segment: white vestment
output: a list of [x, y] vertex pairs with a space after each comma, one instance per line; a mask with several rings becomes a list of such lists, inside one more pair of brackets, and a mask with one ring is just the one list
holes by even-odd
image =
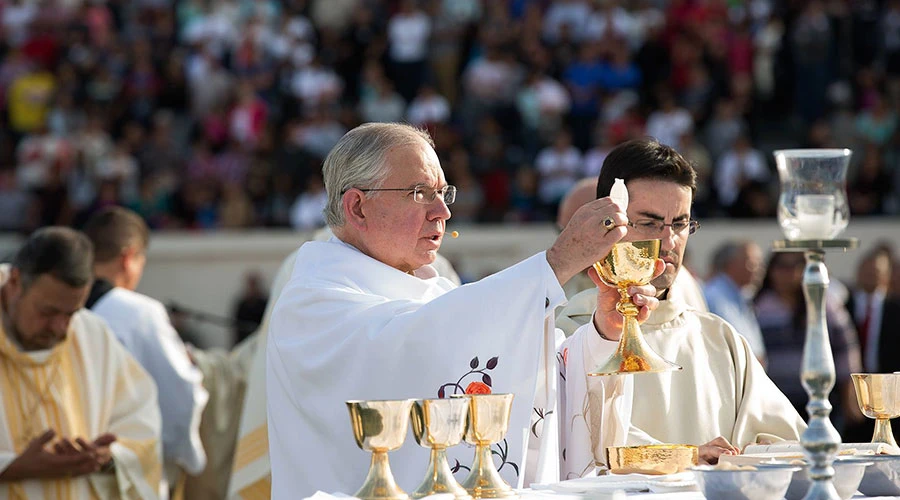
[[[306, 242], [298, 252], [293, 274], [274, 307], [267, 346], [267, 387], [269, 444], [272, 469], [272, 499], [290, 499], [308, 496], [318, 491], [353, 493], [364, 481], [371, 456], [357, 447], [344, 401], [356, 399], [391, 399], [447, 397], [464, 392], [470, 384], [488, 384], [494, 392], [516, 394], [506, 440], [493, 447], [501, 475], [513, 486], [558, 479], [555, 416], [555, 331], [552, 327], [552, 310], [566, 299], [543, 252], [478, 282], [457, 288], [443, 277], [421, 278], [409, 275], [369, 257], [336, 239], [326, 242]], [[410, 492], [423, 478], [428, 459], [428, 451], [410, 442], [389, 456], [398, 485]], [[461, 444], [448, 450], [450, 466], [468, 467], [472, 462], [472, 448]], [[526, 460], [524, 449], [536, 447], [535, 433], [540, 437], [540, 464], [530, 455]], [[467, 471], [460, 469], [456, 477], [463, 480]]]
[[[90, 441], [105, 433], [113, 433], [118, 439], [110, 446], [116, 472], [91, 474], [77, 477], [0, 483], [0, 499], [30, 500], [98, 498], [102, 500], [125, 499], [156, 500], [160, 495], [161, 473], [160, 419], [156, 388], [152, 379], [115, 338], [103, 320], [89, 310], [81, 310], [72, 317], [67, 338], [52, 349], [24, 352], [0, 322], [0, 471], [5, 470], [33, 439], [48, 429], [56, 430], [57, 437], [81, 437]], [[0, 287], [8, 277], [8, 266], [0, 265]]]
[[[242, 350], [254, 350], [253, 359], [247, 374], [246, 391], [242, 407], [239, 432], [234, 454], [232, 473], [227, 498], [233, 500], [268, 500], [271, 495], [271, 468], [269, 460], [266, 402], [266, 386], [265, 382], [267, 333], [273, 307], [293, 272], [297, 251], [295, 250], [282, 262], [270, 287], [269, 301], [260, 326], [254, 334], [246, 340]], [[444, 257], [438, 254], [433, 265], [439, 275], [459, 285], [461, 280], [450, 262]], [[326, 241], [333, 236], [330, 228], [325, 227], [315, 233], [313, 239], [317, 241]]]
[[[625, 385], [623, 401], [618, 402], [617, 410], [631, 406], [630, 423], [622, 422], [619, 414], [606, 414], [608, 401], [597, 397], [603, 377], [588, 377], [585, 372], [605, 362], [616, 349], [617, 343], [601, 339], [591, 321], [579, 328], [562, 346], [559, 357], [568, 358], [565, 386], [566, 406], [562, 411], [564, 415], [582, 419], [582, 429], [586, 425], [591, 435], [591, 450], [585, 450], [586, 440], [569, 440], [562, 443], [568, 453], [582, 460], [591, 456], [599, 463], [606, 463], [605, 446], [646, 444], [656, 442], [702, 445], [722, 435], [738, 448], [755, 442], [774, 442], [782, 439], [797, 440], [807, 426], [788, 400], [768, 377], [747, 343], [729, 324], [714, 314], [696, 311], [686, 305], [674, 286], [668, 296], [641, 326], [646, 343], [664, 358], [684, 367], [682, 371], [632, 375], [631, 388]], [[610, 435], [608, 419], [613, 416], [615, 443], [598, 439]], [[583, 462], [563, 466], [565, 470], [576, 471], [587, 466]]]
[[153, 378], [157, 386], [159, 395], [159, 406], [162, 418], [162, 441], [165, 478], [172, 487], [180, 476], [179, 467], [189, 474], [195, 475], [204, 470], [207, 460], [199, 434], [200, 418], [209, 396], [202, 384], [202, 374], [192, 363], [183, 342], [171, 324], [168, 314], [163, 304], [152, 298], [117, 286], [103, 295], [91, 309], [105, 319], [116, 337]]

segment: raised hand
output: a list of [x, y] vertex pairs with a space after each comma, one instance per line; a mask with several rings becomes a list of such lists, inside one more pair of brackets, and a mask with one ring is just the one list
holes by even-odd
[[[626, 233], [627, 216], [607, 197], [587, 203], [578, 209], [558, 237], [553, 245], [547, 252], [547, 260], [562, 285], [577, 274], [608, 254], [614, 244], [623, 238]], [[610, 223], [604, 225], [608, 218]]]
[[[40, 436], [32, 440], [26, 448], [4, 471], [0, 472], [0, 482], [9, 482], [36, 479], [64, 477], [73, 477], [96, 472], [100, 469], [94, 457], [89, 453], [77, 451], [69, 440], [60, 449], [64, 453], [51, 452], [45, 448], [54, 438], [57, 434], [52, 430], [47, 430]], [[58, 449], [54, 445], [54, 450]]]

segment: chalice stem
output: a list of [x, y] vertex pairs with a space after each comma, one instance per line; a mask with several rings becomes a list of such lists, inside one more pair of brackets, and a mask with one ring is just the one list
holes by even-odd
[[407, 499], [408, 495], [397, 485], [392, 474], [389, 462], [387, 451], [373, 451], [371, 463], [367, 477], [363, 485], [354, 496], [363, 500], [372, 499], [389, 499], [398, 500]]
[[431, 450], [429, 464], [423, 482], [410, 496], [415, 499], [435, 494], [450, 493], [459, 498], [470, 498], [467, 492], [456, 481], [447, 461], [446, 454], [446, 448], [442, 447], [433, 447]]
[[894, 447], [898, 446], [893, 434], [890, 419], [886, 418], [877, 418], [875, 422], [875, 428], [872, 441], [874, 443], [886, 443]]
[[469, 475], [462, 485], [475, 499], [484, 498], [497, 498], [515, 496], [510, 486], [502, 479], [493, 462], [490, 443], [478, 443], [476, 445], [474, 461]]

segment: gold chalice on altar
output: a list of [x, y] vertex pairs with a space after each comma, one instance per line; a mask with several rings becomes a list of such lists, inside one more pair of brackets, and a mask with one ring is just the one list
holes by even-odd
[[466, 431], [468, 410], [470, 402], [467, 398], [450, 398], [446, 399], [429, 399], [417, 400], [413, 403], [411, 418], [414, 437], [419, 445], [431, 449], [429, 465], [423, 481], [420, 485], [410, 496], [415, 499], [435, 494], [450, 493], [458, 500], [471, 500], [470, 494], [455, 480], [446, 458], [446, 449], [459, 443]]
[[474, 499], [516, 497], [511, 487], [501, 477], [494, 464], [491, 449], [492, 444], [503, 440], [507, 432], [513, 398], [514, 394], [485, 394], [481, 395], [466, 395], [469, 404], [468, 423], [465, 435], [465, 441], [475, 445], [475, 457], [470, 473], [462, 485]]
[[660, 240], [643, 240], [637, 241], [616, 243], [606, 257], [592, 265], [603, 282], [618, 289], [620, 298], [615, 309], [624, 316], [623, 329], [616, 352], [602, 365], [588, 375], [595, 376], [609, 375], [625, 373], [647, 373], [682, 370], [682, 367], [666, 360], [652, 350], [643, 338], [636, 318], [639, 310], [627, 292], [628, 287], [634, 285], [647, 285], [653, 278], [657, 260], [659, 256]]
[[890, 419], [900, 417], [900, 372], [897, 373], [889, 373], [869, 374], [863, 373], [851, 374], [856, 392], [858, 404], [860, 409], [866, 417], [875, 419], [875, 426], [872, 443], [885, 443], [897, 448], [897, 444], [891, 429]]
[[371, 464], [365, 482], [353, 496], [363, 500], [375, 499], [382, 500], [406, 500], [410, 497], [397, 485], [392, 474], [387, 453], [402, 446], [407, 434], [410, 412], [413, 400], [398, 400], [348, 401], [346, 403], [349, 411], [355, 439], [361, 449], [372, 452]]

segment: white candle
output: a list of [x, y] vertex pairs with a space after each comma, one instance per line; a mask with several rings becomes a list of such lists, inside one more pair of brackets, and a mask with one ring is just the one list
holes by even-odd
[[830, 239], [832, 235], [835, 202], [834, 195], [809, 194], [796, 196], [796, 212], [797, 226], [801, 239]]

